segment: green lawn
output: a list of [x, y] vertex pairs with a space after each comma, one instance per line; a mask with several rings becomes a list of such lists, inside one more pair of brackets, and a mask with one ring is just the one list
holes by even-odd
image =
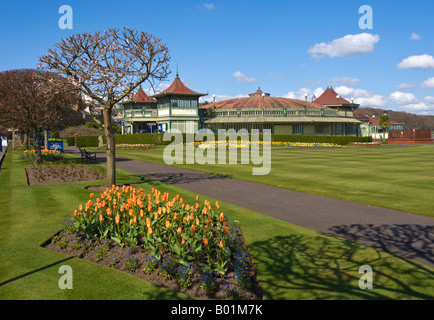
[[[23, 160], [19, 158], [20, 152], [9, 151], [0, 174], [1, 193], [0, 204], [0, 299], [190, 299], [185, 295], [164, 289], [117, 270], [42, 248], [40, 244], [61, 228], [63, 219], [72, 217], [73, 209], [88, 199], [89, 192], [83, 188], [90, 182], [34, 186], [27, 186]], [[434, 269], [412, 261], [390, 255], [382, 251], [323, 234], [269, 217], [220, 201], [220, 206], [227, 216], [240, 222], [249, 249], [253, 257], [265, 299], [434, 299]], [[189, 203], [193, 203], [196, 194], [158, 182], [154, 182], [118, 169], [118, 182], [134, 184], [148, 191], [154, 186], [163, 192], [178, 193]], [[72, 266], [74, 279], [72, 290], [61, 290], [58, 286], [60, 265]], [[361, 290], [357, 284], [362, 275], [358, 271], [361, 265], [370, 265], [374, 271], [373, 289]], [[209, 202], [217, 200], [208, 198]]]
[[[434, 216], [434, 208], [431, 204], [434, 200], [434, 145], [416, 145], [405, 147], [348, 147], [325, 149], [272, 149], [271, 158], [271, 172], [266, 175], [252, 175], [252, 168], [262, 166], [250, 164], [246, 165], [238, 164], [176, 165], [184, 168], [267, 184], [283, 188], [343, 199], [378, 206], [426, 215]], [[117, 156], [164, 164], [163, 154], [164, 146], [157, 149], [145, 151], [117, 151]]]

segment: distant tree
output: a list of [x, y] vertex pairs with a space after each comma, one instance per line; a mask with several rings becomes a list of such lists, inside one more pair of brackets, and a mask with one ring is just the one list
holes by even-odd
[[42, 162], [40, 141], [44, 130], [52, 130], [61, 128], [72, 121], [77, 115], [78, 111], [84, 109], [79, 93], [71, 83], [65, 83], [61, 91], [57, 86], [53, 85], [55, 79], [63, 81], [56, 75], [49, 72], [31, 69], [19, 69], [6, 71], [0, 73], [0, 124], [4, 126], [16, 128], [20, 131], [26, 134], [33, 134], [35, 141], [35, 161], [38, 163]]
[[163, 80], [169, 75], [168, 64], [170, 60], [168, 48], [161, 40], [147, 33], [124, 28], [123, 30], [109, 29], [103, 33], [99, 32], [78, 34], [62, 39], [60, 43], [55, 45], [55, 49], [40, 57], [40, 66], [63, 75], [75, 83], [81, 92], [87, 97], [103, 106], [104, 133], [107, 141], [107, 175], [106, 186], [116, 185], [115, 158], [115, 144], [112, 120], [112, 111], [115, 105], [120, 102], [142, 83], [147, 80], [153, 85], [154, 80]]
[[380, 126], [383, 130], [383, 140], [387, 139], [386, 138], [385, 133], [386, 133], [386, 129], [388, 129], [390, 125], [390, 118], [388, 114], [385, 113], [380, 116], [379, 123]]

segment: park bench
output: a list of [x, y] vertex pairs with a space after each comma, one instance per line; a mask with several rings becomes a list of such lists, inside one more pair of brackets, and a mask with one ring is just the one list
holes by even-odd
[[79, 148], [81, 155], [81, 161], [84, 162], [82, 161], [86, 160], [86, 162], [92, 162], [92, 161], [96, 163], [96, 153], [92, 152], [89, 152], [84, 149]]

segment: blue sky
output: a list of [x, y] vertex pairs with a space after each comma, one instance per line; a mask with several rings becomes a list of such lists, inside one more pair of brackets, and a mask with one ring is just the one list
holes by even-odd
[[[303, 1], [209, 0], [202, 1], [178, 0], [157, 1], [137, 0], [116, 1], [32, 0], [0, 0], [0, 71], [21, 68], [35, 68], [39, 58], [64, 37], [77, 33], [127, 27], [147, 32], [162, 39], [170, 49], [172, 74], [159, 88], [163, 89], [173, 81], [177, 65], [181, 79], [194, 91], [209, 93], [208, 100], [215, 94], [219, 100], [243, 96], [255, 91], [258, 87], [274, 96], [304, 99], [304, 93], [318, 95], [330, 85], [342, 96], [364, 106], [434, 115], [434, 34], [434, 1], [401, 1], [307, 0]], [[73, 10], [73, 30], [60, 29], [58, 23], [62, 15], [58, 12], [61, 5], [69, 5]], [[362, 5], [370, 5], [373, 13], [373, 29], [360, 29], [359, 20], [364, 14], [358, 11]]]

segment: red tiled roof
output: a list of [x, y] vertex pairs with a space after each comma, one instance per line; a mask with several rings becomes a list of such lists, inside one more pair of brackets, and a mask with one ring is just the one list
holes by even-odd
[[183, 83], [177, 75], [175, 79], [171, 85], [165, 90], [153, 96], [156, 97], [160, 97], [169, 94], [182, 94], [186, 95], [203, 96], [207, 94], [204, 94], [193, 91], [184, 85]]
[[331, 109], [327, 107], [313, 102], [306, 102], [301, 100], [285, 98], [281, 97], [263, 97], [258, 96], [252, 97], [230, 99], [216, 102], [201, 106], [201, 108], [205, 109], [210, 108], [223, 109], [233, 109], [254, 108], [258, 109], [262, 108], [269, 109], [294, 108], [303, 108], [306, 104], [307, 108], [324, 109]]
[[264, 93], [260, 88], [259, 86], [258, 90], [253, 93], [250, 93], [249, 96], [254, 95], [262, 95], [260, 94]]
[[322, 94], [322, 95], [315, 100], [313, 101], [316, 103], [326, 105], [334, 105], [347, 104], [351, 104], [348, 100], [344, 99], [340, 95], [339, 100], [335, 97], [338, 95], [335, 91], [330, 85]]
[[139, 89], [135, 94], [133, 97], [133, 101], [142, 102], [156, 102], [156, 99], [153, 98], [148, 96], [141, 87]]

